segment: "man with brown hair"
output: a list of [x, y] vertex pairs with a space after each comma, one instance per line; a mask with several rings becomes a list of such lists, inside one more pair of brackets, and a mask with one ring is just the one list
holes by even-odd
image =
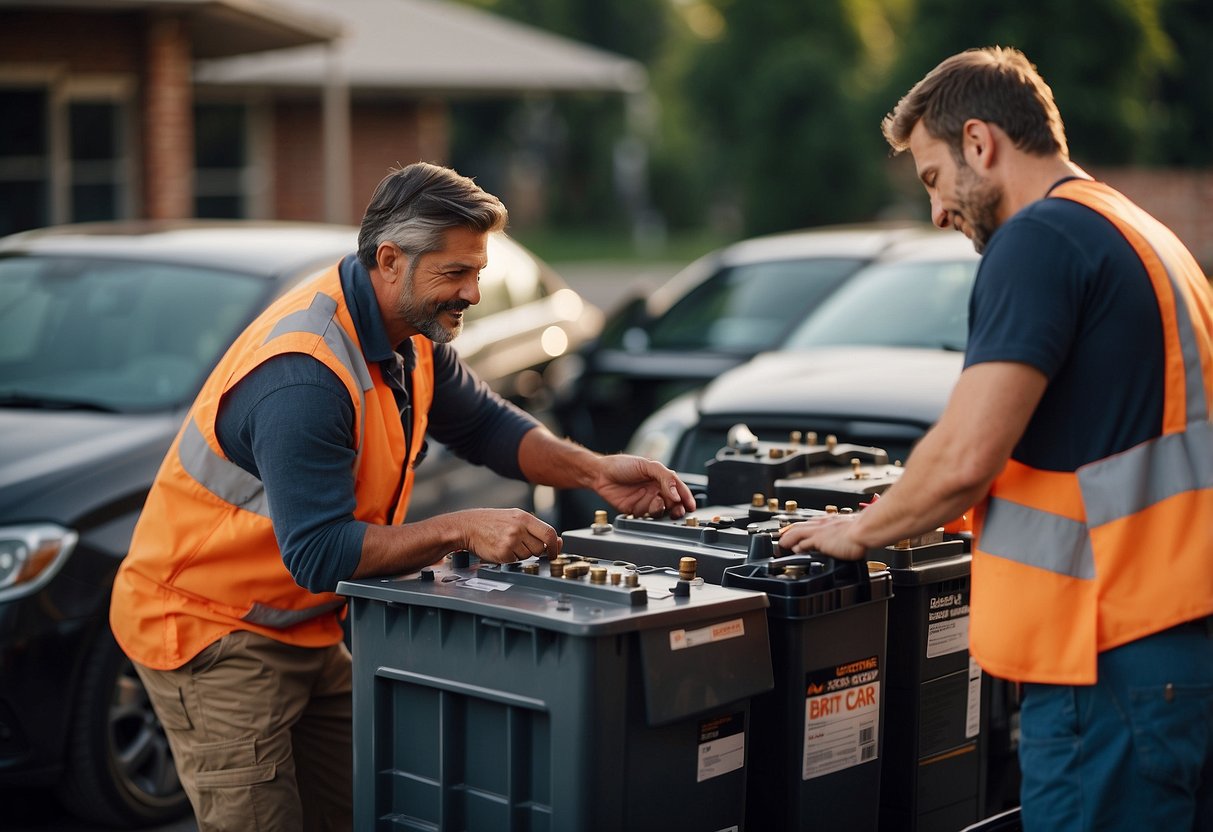
[[118, 642], [136, 665], [168, 738], [200, 830], [346, 830], [352, 825], [351, 664], [338, 617], [345, 604], [332, 590], [345, 578], [414, 572], [456, 550], [469, 550], [488, 561], [509, 562], [560, 551], [561, 541], [552, 527], [520, 509], [475, 509], [406, 523], [409, 498], [427, 432], [467, 460], [486, 465], [501, 474], [558, 487], [591, 488], [622, 511], [682, 514], [695, 506], [687, 486], [661, 464], [630, 455], [603, 456], [557, 438], [531, 417], [500, 399], [462, 363], [448, 343], [460, 333], [463, 311], [479, 301], [478, 276], [486, 264], [489, 234], [504, 227], [507, 215], [501, 201], [450, 169], [419, 163], [388, 174], [374, 193], [360, 229], [358, 251], [275, 302], [243, 331], [205, 383], [155, 480], [114, 585], [110, 621]]
[[970, 651], [987, 672], [1023, 684], [1020, 753], [1025, 830], [1213, 829], [1213, 646], [1208, 625], [1213, 602], [1213, 295], [1197, 263], [1170, 231], [1112, 188], [1092, 180], [1070, 161], [1062, 122], [1051, 91], [1022, 52], [998, 47], [966, 51], [945, 60], [914, 87], [883, 122], [884, 134], [896, 153], [908, 149], [929, 196], [934, 224], [963, 232], [984, 255], [973, 290], [965, 368], [939, 421], [914, 450], [901, 482], [859, 516], [801, 523], [786, 530], [781, 546], [857, 560], [871, 549], [930, 530], [976, 505]]

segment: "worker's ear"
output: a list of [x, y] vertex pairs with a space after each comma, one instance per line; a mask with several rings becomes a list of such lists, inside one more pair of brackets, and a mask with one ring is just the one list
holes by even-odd
[[967, 120], [962, 128], [962, 154], [968, 166], [978, 171], [987, 170], [994, 164], [997, 148], [996, 136], [989, 122], [973, 118]]
[[380, 243], [376, 251], [377, 270], [384, 281], [388, 283], [394, 283], [398, 278], [402, 277], [407, 273], [408, 257], [394, 242], [385, 241]]

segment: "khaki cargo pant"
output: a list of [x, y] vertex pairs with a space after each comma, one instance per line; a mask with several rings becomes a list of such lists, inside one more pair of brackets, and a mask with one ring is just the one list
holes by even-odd
[[251, 832], [352, 829], [352, 719], [350, 654], [343, 644], [319, 649], [294, 647], [248, 632], [236, 632], [218, 640], [181, 668], [165, 672], [135, 665], [168, 738], [182, 784], [193, 806], [200, 832]]

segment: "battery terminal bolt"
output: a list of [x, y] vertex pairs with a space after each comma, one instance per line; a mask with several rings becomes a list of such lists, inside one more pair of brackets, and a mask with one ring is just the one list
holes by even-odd
[[685, 525], [688, 527], [699, 527], [699, 518], [694, 516], [688, 516], [685, 521]]
[[772, 497], [767, 502], [767, 509], [772, 512], [779, 512], [779, 499]]
[[549, 575], [554, 578], [559, 578], [563, 577], [564, 569], [569, 562], [567, 558], [563, 556], [559, 556], [549, 561]]
[[840, 509], [835, 505], [831, 504], [825, 506], [824, 509], [827, 514], [838, 514]]
[[798, 579], [804, 577], [806, 573], [806, 567], [802, 564], [788, 564], [784, 569], [784, 575], [789, 579]]
[[592, 533], [597, 535], [607, 533], [613, 529], [608, 521], [608, 513], [604, 510], [596, 510], [594, 516], [594, 521], [591, 527]]
[[834, 450], [838, 443], [837, 435], [831, 434], [826, 435], [826, 445], [827, 449], [831, 451]]
[[786, 500], [784, 506], [784, 511], [787, 513], [794, 513], [798, 511], [798, 502], [794, 500]]
[[818, 442], [818, 434], [814, 431], [809, 431], [806, 435], [806, 444], [810, 446], [815, 446]]
[[849, 515], [854, 513], [854, 509], [850, 507], [843, 507], [839, 509], [839, 513], [843, 515]]
[[522, 572], [531, 575], [537, 575], [539, 572], [539, 568], [538, 563], [528, 563], [522, 565]]
[[696, 577], [697, 562], [696, 558], [687, 556], [680, 558], [678, 570], [679, 577], [684, 580], [691, 581]]
[[792, 445], [797, 445], [801, 444], [803, 435], [801, 431], [794, 431], [796, 430], [790, 432], [789, 440]]
[[624, 585], [629, 588], [634, 588], [639, 586], [639, 575], [635, 572], [629, 572], [623, 577]]
[[784, 449], [777, 447], [770, 449], [768, 454], [770, 459], [779, 459], [783, 458], [785, 454]]
[[606, 567], [596, 566], [590, 568], [590, 582], [594, 584], [605, 584], [607, 580], [607, 571]]
[[609, 572], [609, 581], [611, 585], [616, 586], [620, 586], [622, 579], [622, 573], [615, 571]]
[[857, 458], [852, 458], [850, 461], [852, 469], [852, 479], [863, 479], [870, 478], [870, 473], [861, 470], [861, 461]]
[[766, 503], [766, 499], [765, 494], [756, 492], [752, 496], [752, 500], [751, 505], [754, 507], [763, 507]]

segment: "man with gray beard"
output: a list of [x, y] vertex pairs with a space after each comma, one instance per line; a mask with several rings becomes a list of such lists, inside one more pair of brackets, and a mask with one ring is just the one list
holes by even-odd
[[470, 550], [487, 561], [508, 562], [561, 551], [555, 529], [521, 509], [476, 509], [408, 522], [405, 512], [428, 434], [458, 455], [507, 476], [556, 487], [591, 488], [623, 512], [681, 515], [695, 506], [688, 488], [665, 466], [630, 455], [602, 456], [553, 435], [530, 416], [499, 398], [468, 369], [449, 345], [462, 329], [464, 311], [480, 300], [478, 277], [487, 262], [488, 236], [506, 226], [507, 212], [499, 200], [448, 168], [420, 163], [392, 172], [379, 185], [363, 218], [357, 253], [279, 299], [239, 336], [205, 384], [158, 474], [114, 585], [110, 622], [118, 642], [134, 662], [169, 738], [181, 781], [193, 805], [200, 830], [349, 830], [352, 821], [351, 667], [339, 620], [345, 601], [332, 591], [342, 579], [414, 572], [457, 550]]

